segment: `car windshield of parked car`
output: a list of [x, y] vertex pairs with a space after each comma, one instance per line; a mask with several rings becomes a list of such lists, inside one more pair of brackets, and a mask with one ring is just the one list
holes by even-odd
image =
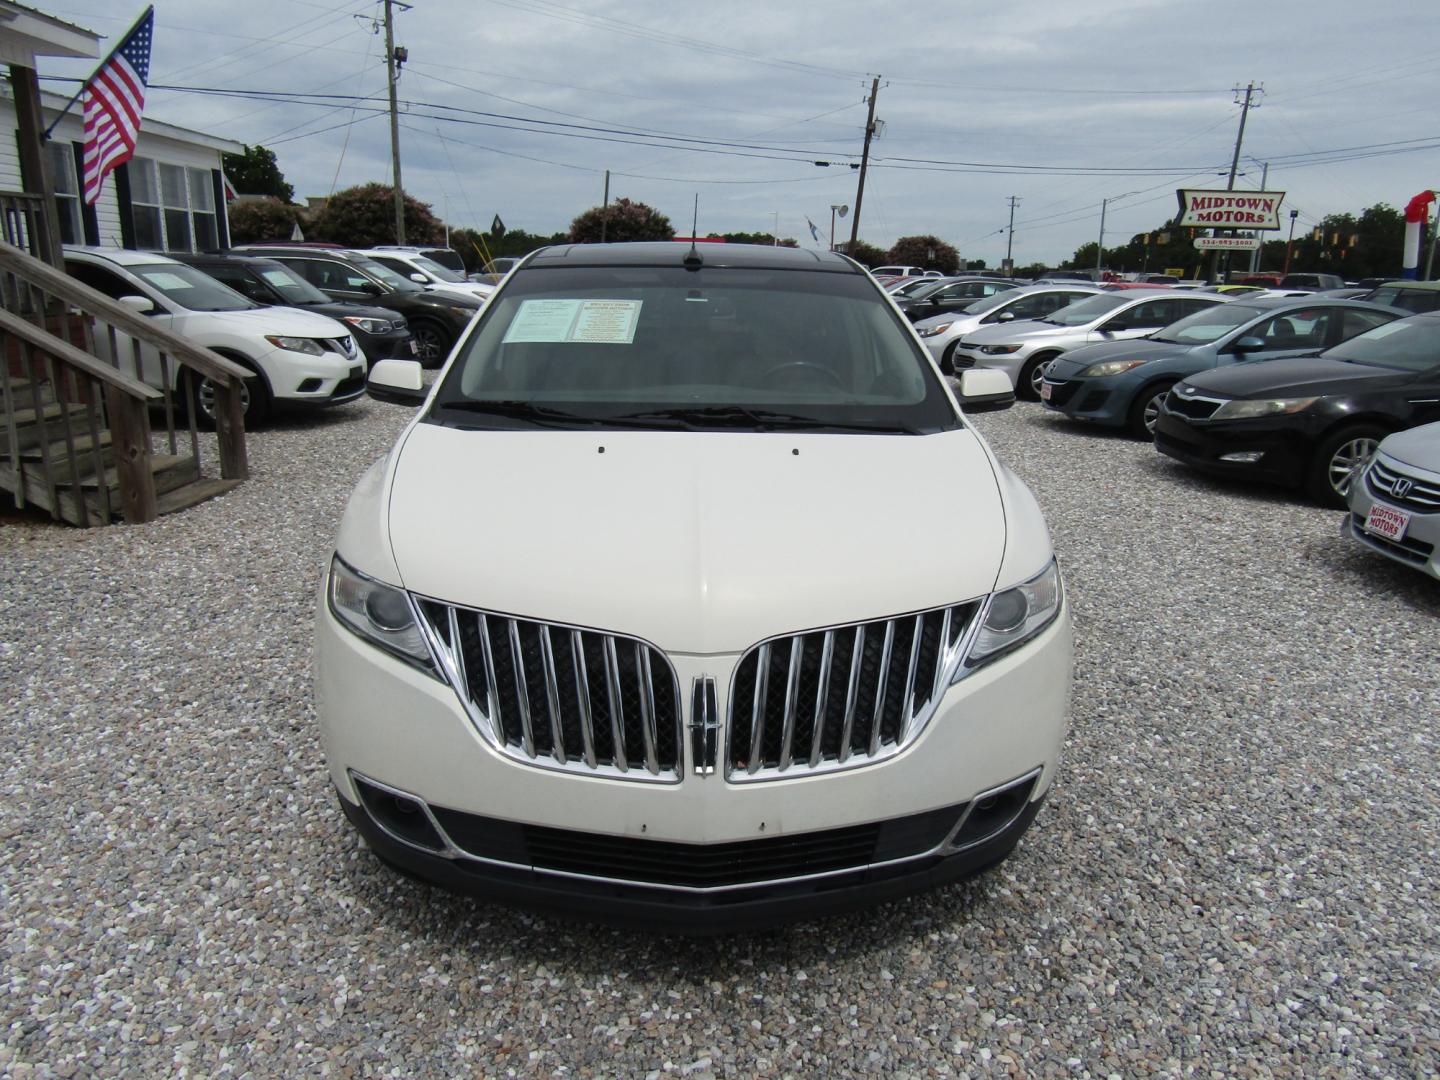
[[1148, 340], [1185, 345], [1199, 345], [1208, 344], [1233, 331], [1264, 314], [1264, 309], [1232, 302], [1210, 306], [1180, 320], [1149, 336]]
[[413, 264], [425, 272], [442, 281], [454, 283], [466, 283], [466, 278], [443, 265], [423, 255], [414, 255], [409, 258]]
[[197, 311], [234, 311], [255, 309], [260, 306], [201, 271], [188, 265], [175, 263], [137, 265], [128, 267], [129, 271], [165, 295], [167, 299], [188, 310]]
[[363, 257], [356, 257], [353, 261], [355, 265], [383, 283], [386, 287], [398, 292], [421, 292], [425, 290], [422, 286], [399, 274], [375, 260]]
[[283, 264], [277, 262], [265, 266], [258, 271], [262, 279], [280, 294], [288, 303], [297, 304], [330, 303], [330, 299], [317, 288], [299, 276]]
[[1040, 321], [1063, 326], [1080, 326], [1093, 322], [1118, 308], [1135, 302], [1136, 297], [1122, 293], [1099, 294], [1091, 298], [1076, 303], [1052, 313]]
[[488, 306], [477, 331], [466, 341], [437, 393], [431, 420], [463, 426], [619, 427], [624, 428], [790, 430], [927, 433], [959, 426], [959, 418], [925, 354], [866, 275], [763, 268], [620, 267], [535, 268], [512, 279]]
[[1428, 371], [1440, 365], [1440, 317], [1416, 316], [1391, 322], [1361, 334], [1320, 354], [1322, 358], [1362, 364], [1386, 367], [1416, 372]]
[[1395, 307], [1418, 314], [1440, 309], [1440, 289], [1418, 289], [1399, 286], [1382, 286], [1362, 298], [1371, 302]]

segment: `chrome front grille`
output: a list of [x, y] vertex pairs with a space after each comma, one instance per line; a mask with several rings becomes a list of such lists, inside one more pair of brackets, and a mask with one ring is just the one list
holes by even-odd
[[1224, 402], [1213, 398], [1204, 398], [1189, 396], [1183, 396], [1172, 389], [1165, 401], [1166, 407], [1173, 413], [1197, 420], [1208, 420]]
[[727, 753], [728, 777], [733, 781], [757, 780], [870, 763], [894, 755], [918, 737], [944, 692], [980, 606], [978, 602], [776, 639], [755, 646], [739, 660], [730, 695]]
[[679, 683], [665, 654], [638, 639], [474, 610], [427, 599], [417, 599], [429, 635], [449, 682], [455, 687], [477, 727], [491, 743], [511, 756], [541, 766], [644, 780], [677, 781], [681, 773]]
[[1366, 480], [1371, 493], [1391, 504], [1417, 513], [1428, 514], [1440, 513], [1440, 485], [1406, 473], [1385, 463], [1377, 455], [1366, 472]]

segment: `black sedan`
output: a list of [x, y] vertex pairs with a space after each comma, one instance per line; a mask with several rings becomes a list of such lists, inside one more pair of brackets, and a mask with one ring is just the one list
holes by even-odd
[[283, 264], [275, 260], [241, 255], [166, 253], [170, 257], [193, 266], [257, 303], [268, 306], [291, 306], [324, 314], [342, 322], [352, 333], [369, 363], [388, 358], [415, 359], [417, 354], [405, 318], [391, 309], [347, 301], [332, 300]]
[[1331, 506], [1343, 506], [1352, 475], [1386, 434], [1440, 419], [1440, 312], [1397, 320], [1360, 335], [1313, 358], [1282, 359], [1235, 366], [1192, 376], [1176, 386], [1162, 404], [1154, 431], [1157, 450], [1206, 471], [1232, 474], [1305, 489], [1316, 499]]
[[968, 277], [959, 279], [942, 279], [933, 289], [921, 289], [910, 295], [896, 298], [897, 305], [910, 321], [916, 322], [933, 316], [962, 310], [978, 300], [1019, 287], [1016, 283], [1006, 280], [976, 277]]

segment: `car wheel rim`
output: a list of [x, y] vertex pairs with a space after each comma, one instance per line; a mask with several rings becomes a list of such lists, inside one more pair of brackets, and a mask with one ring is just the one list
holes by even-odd
[[1360, 437], [1346, 442], [1339, 447], [1332, 456], [1329, 465], [1329, 481], [1336, 493], [1343, 497], [1347, 496], [1354, 475], [1372, 455], [1379, 441], [1368, 437]]
[[[208, 378], [201, 378], [197, 394], [201, 411], [208, 418], [213, 421], [217, 414], [216, 393], [214, 383]], [[240, 397], [242, 416], [248, 414], [250, 403], [250, 389], [247, 381], [242, 380]]]
[[440, 354], [440, 334], [426, 327], [413, 331], [416, 347], [417, 356], [424, 361], [435, 360]]
[[1037, 399], [1041, 393], [1041, 386], [1044, 380], [1045, 371], [1048, 366], [1048, 361], [1042, 361], [1036, 363], [1031, 371], [1030, 382], [1031, 389]]
[[1168, 393], [1167, 390], [1152, 395], [1146, 402], [1142, 415], [1143, 424], [1147, 432], [1153, 435], [1160, 413], [1162, 401]]

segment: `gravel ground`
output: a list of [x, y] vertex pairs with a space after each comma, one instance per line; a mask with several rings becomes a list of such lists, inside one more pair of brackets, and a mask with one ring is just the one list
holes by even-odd
[[0, 673], [7, 699], [0, 825], [0, 1071], [7, 1075], [846, 1075], [1424, 1075], [1440, 1067], [1437, 827], [1435, 647], [1440, 585], [1338, 539], [1339, 516], [1285, 495], [1205, 481], [1131, 440], [1074, 428], [1030, 405], [977, 419], [1002, 456], [1033, 485], [1048, 514], [1071, 590], [1078, 638], [1074, 722], [1059, 786], [1021, 847], [1003, 868], [961, 886], [852, 916], [719, 941], [671, 940], [560, 923], [455, 897], [394, 877], [360, 847], [339, 813], [323, 770], [309, 693], [310, 619], [318, 568], [352, 482], [404, 424], [405, 410], [364, 402], [250, 436], [254, 480], [228, 496], [151, 526], [82, 531], [23, 521], [0, 524]]

